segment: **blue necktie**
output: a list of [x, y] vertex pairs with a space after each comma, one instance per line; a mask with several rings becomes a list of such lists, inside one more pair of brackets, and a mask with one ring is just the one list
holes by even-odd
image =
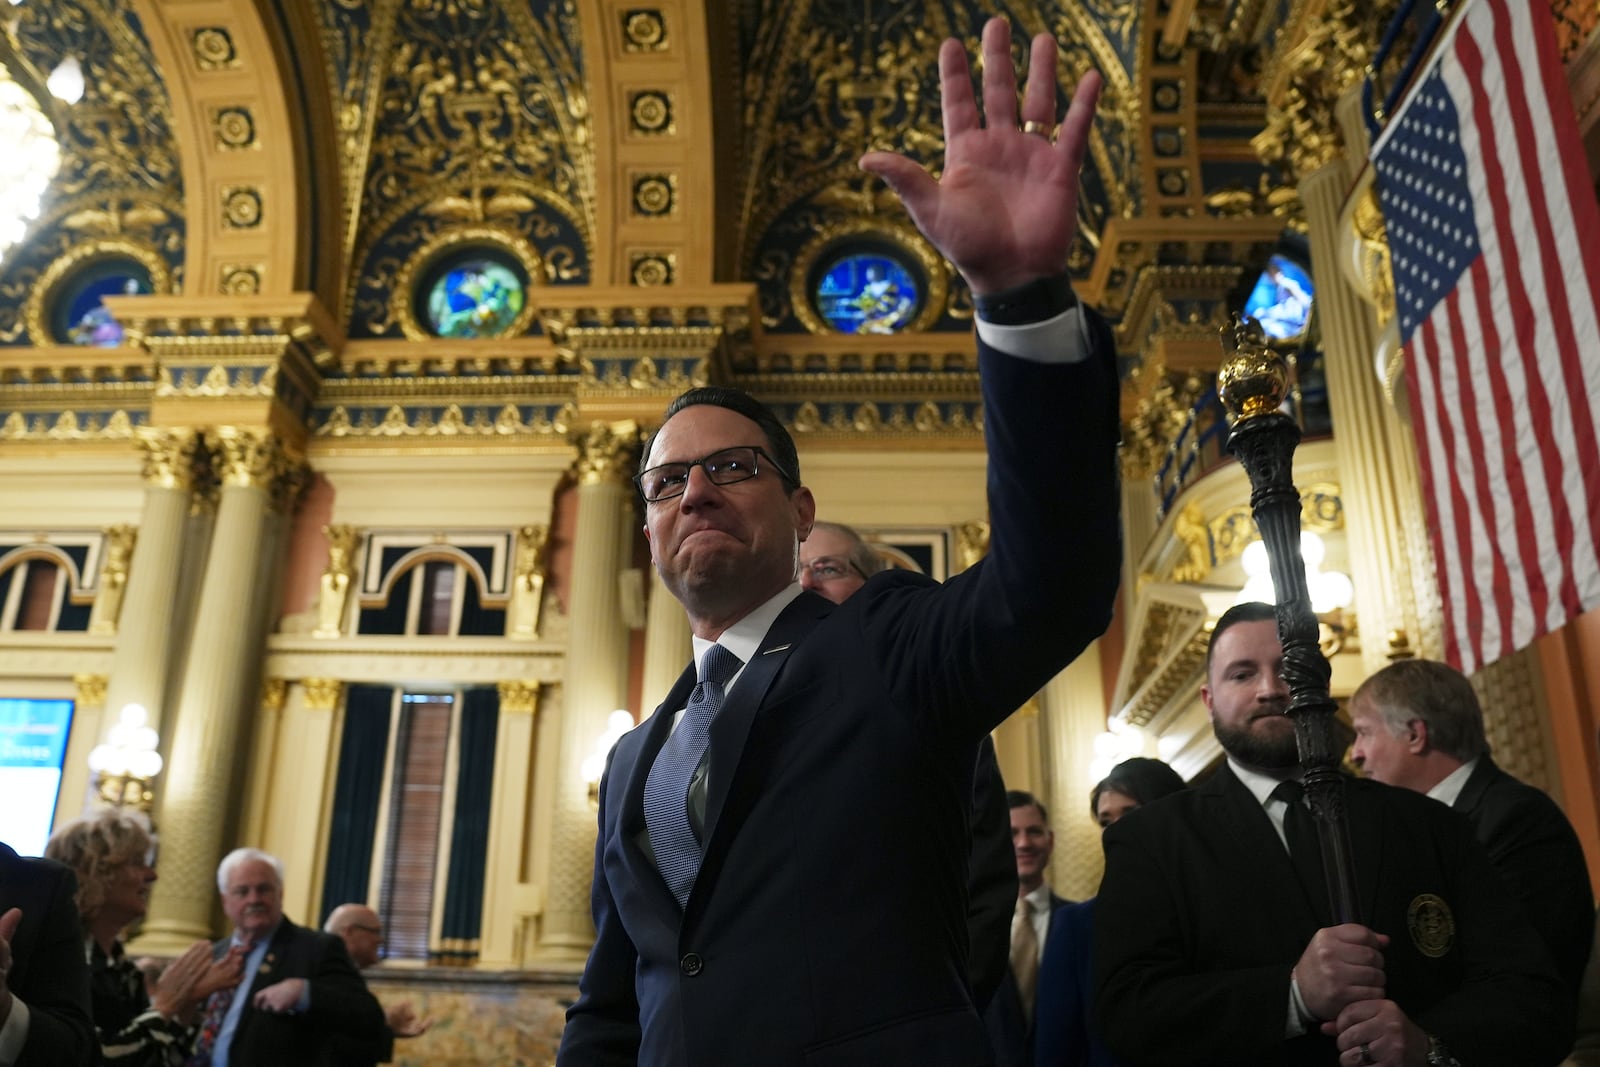
[[708, 747], [710, 726], [723, 702], [725, 682], [742, 666], [742, 660], [722, 646], [713, 644], [701, 660], [699, 678], [680, 722], [662, 747], [647, 777], [644, 793], [644, 811], [651, 844], [660, 873], [681, 907], [685, 906], [700, 865], [702, 847], [689, 820], [688, 793], [691, 780]]

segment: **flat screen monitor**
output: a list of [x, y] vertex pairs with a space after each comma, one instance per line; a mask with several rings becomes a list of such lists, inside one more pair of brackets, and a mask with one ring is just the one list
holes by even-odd
[[0, 798], [0, 839], [22, 855], [41, 856], [50, 833], [56, 807], [74, 705], [71, 699], [34, 699], [0, 698]]
[[1268, 337], [1277, 340], [1296, 340], [1304, 335], [1308, 328], [1315, 287], [1305, 268], [1288, 256], [1276, 252], [1270, 258], [1246, 300], [1243, 312], [1244, 317], [1256, 321]]

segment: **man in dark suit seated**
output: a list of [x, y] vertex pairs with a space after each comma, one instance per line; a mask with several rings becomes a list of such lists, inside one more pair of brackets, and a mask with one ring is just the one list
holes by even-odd
[[195, 1067], [275, 1067], [332, 1062], [336, 1037], [358, 1042], [381, 1041], [384, 1029], [384, 1014], [353, 965], [340, 938], [296, 925], [282, 914], [283, 867], [275, 857], [255, 849], [241, 848], [225, 855], [217, 871], [224, 912], [234, 925], [233, 935], [214, 944], [218, 957], [237, 944], [246, 949], [245, 980], [239, 987], [218, 992], [209, 999], [191, 1063]]
[[84, 953], [84, 939], [74, 899], [77, 884], [71, 869], [50, 860], [21, 857], [7, 845], [0, 843], [0, 1067], [68, 1067], [93, 1063], [97, 1047], [90, 1006], [89, 975]]
[[[969, 975], [975, 1007], [981, 1014], [987, 1010], [1006, 975], [1014, 904], [1018, 879], [1007, 809], [1007, 794], [991, 737], [982, 739], [974, 775], [968, 886]], [[840, 605], [862, 587], [872, 575], [885, 569], [884, 559], [848, 525], [816, 521], [808, 538], [800, 546], [800, 585]]]
[[1045, 806], [1031, 793], [1015, 789], [1007, 793], [1013, 858], [1018, 887], [1009, 924], [1009, 954], [1004, 980], [984, 1016], [998, 1067], [1029, 1067], [1034, 1061], [1037, 979], [1044, 945], [1057, 910], [1070, 902], [1056, 895], [1044, 876], [1054, 850], [1054, 836]]
[[690, 618], [696, 658], [654, 715], [615, 745], [601, 784], [592, 901], [597, 935], [557, 1057], [562, 1067], [901, 1064], [972, 1067], [990, 1060], [968, 983], [967, 882], [973, 769], [982, 737], [1058, 672], [1107, 626], [1118, 571], [1117, 390], [1110, 330], [1076, 303], [1063, 270], [1074, 233], [1077, 179], [1100, 79], [1083, 79], [1056, 143], [1054, 41], [1034, 39], [1020, 129], [1008, 22], [995, 18], [983, 31], [985, 126], [980, 124], [964, 47], [950, 39], [939, 55], [947, 148], [940, 182], [905, 157], [869, 153], [862, 165], [891, 183], [924, 233], [961, 271], [975, 294], [992, 532], [987, 557], [942, 585], [904, 570], [883, 571], [841, 605], [800, 588], [796, 558], [816, 513], [790, 434], [768, 409], [737, 389], [703, 388], [679, 396], [642, 454], [639, 478], [653, 563]]
[[1394, 662], [1367, 679], [1351, 697], [1350, 710], [1356, 735], [1351, 758], [1373, 780], [1426, 794], [1466, 815], [1496, 868], [1521, 902], [1525, 917], [1543, 939], [1575, 998], [1594, 935], [1594, 900], [1582, 845], [1566, 816], [1547, 794], [1508, 775], [1493, 762], [1485, 735], [1482, 709], [1468, 678], [1445, 663], [1416, 659]]
[[[1201, 694], [1228, 762], [1203, 784], [1134, 811], [1105, 832], [1106, 867], [1095, 915], [1096, 1006], [1106, 1044], [1132, 1064], [1240, 1065], [1553, 1065], [1572, 1041], [1573, 1011], [1552, 962], [1463, 818], [1425, 797], [1365, 780], [1346, 780], [1344, 798], [1352, 843], [1359, 921], [1334, 925], [1309, 810], [1300, 796], [1298, 756], [1273, 608], [1244, 603], [1225, 612], [1213, 630]], [[1304, 841], [1291, 855], [1288, 840]]]

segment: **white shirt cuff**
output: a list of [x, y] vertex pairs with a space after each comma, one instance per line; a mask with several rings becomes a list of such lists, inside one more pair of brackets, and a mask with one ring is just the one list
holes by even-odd
[[26, 1003], [13, 995], [12, 1006], [3, 1027], [0, 1027], [0, 1067], [11, 1067], [19, 1057], [28, 1036], [30, 1025], [30, 1014]]
[[1289, 995], [1289, 1007], [1285, 1037], [1290, 1038], [1301, 1036], [1309, 1031], [1311, 1022], [1316, 1021], [1305, 1004], [1299, 989], [1297, 980], [1292, 974]]
[[1040, 363], [1076, 363], [1086, 359], [1091, 348], [1086, 317], [1076, 305], [1053, 317], [1039, 322], [1018, 325], [1002, 325], [990, 323], [975, 315], [978, 337], [991, 348], [1008, 355]]

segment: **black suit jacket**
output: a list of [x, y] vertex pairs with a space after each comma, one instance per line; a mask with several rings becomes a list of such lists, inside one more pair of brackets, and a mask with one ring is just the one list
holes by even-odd
[[90, 1003], [89, 978], [84, 952], [84, 938], [74, 899], [76, 883], [72, 870], [51, 860], [21, 857], [8, 846], [0, 842], [0, 914], [19, 907], [23, 915], [11, 942], [12, 965], [5, 980], [14, 997], [27, 1004], [30, 1028], [15, 1067], [68, 1067], [93, 1063], [97, 1048]]
[[[1007, 959], [1004, 966], [1002, 982], [984, 1014], [984, 1021], [996, 1067], [1031, 1067], [1035, 1059], [1035, 1018], [1024, 1013], [1021, 993], [1009, 964], [1009, 930], [1010, 922], [1008, 917], [1007, 928]], [[1071, 902], [1057, 895], [1052, 891], [1049, 896], [1051, 921], [1047, 924], [1047, 939], [1061, 910]], [[1013, 893], [1010, 911], [1015, 912], [1016, 897]]]
[[[336, 936], [298, 926], [283, 918], [255, 975], [246, 976], [250, 988], [238, 994], [252, 998], [261, 990], [292, 976], [309, 980], [310, 1006], [305, 1014], [276, 1014], [258, 1011], [248, 999], [238, 1021], [229, 1052], [229, 1067], [306, 1067], [344, 1063], [334, 1052], [336, 1036], [356, 1041], [379, 1040], [386, 1025], [382, 1010], [350, 960], [344, 942]], [[223, 939], [212, 946], [215, 955], [225, 954], [231, 941]]]
[[1488, 755], [1482, 756], [1452, 807], [1467, 816], [1496, 869], [1522, 904], [1525, 915], [1547, 945], [1561, 975], [1575, 997], [1590, 953], [1595, 923], [1594, 901], [1583, 849], [1567, 817], [1548, 795], [1502, 771]]
[[644, 778], [695, 682], [691, 665], [654, 715], [615, 745], [601, 787], [592, 899], [597, 937], [557, 1057], [563, 1067], [642, 1063], [657, 1067], [907, 1064], [968, 1067], [987, 1062], [986, 1043], [968, 983], [967, 885], [974, 766], [981, 739], [1105, 629], [1117, 578], [1116, 385], [1108, 334], [1095, 319], [1097, 345], [1081, 364], [1046, 365], [982, 351], [992, 530], [987, 558], [941, 585], [907, 571], [882, 572], [840, 606], [803, 592], [775, 620], [711, 726], [704, 858], [685, 910], [680, 910], [641, 845]]
[[1010, 829], [1009, 806], [992, 739], [986, 736], [981, 743], [974, 779], [968, 889], [969, 973], [975, 1006], [983, 1014], [1005, 978], [1008, 967], [1010, 923], [1017, 896], [1017, 873]]
[[[1103, 1037], [1114, 1052], [1137, 1065], [1335, 1064], [1334, 1041], [1315, 1033], [1285, 1041], [1291, 970], [1319, 925], [1327, 925], [1328, 904], [1307, 894], [1262, 806], [1226, 765], [1204, 784], [1140, 808], [1105, 831], [1106, 869], [1095, 911], [1096, 1005]], [[1392, 938], [1385, 952], [1386, 992], [1416, 1024], [1442, 1040], [1465, 1064], [1536, 1066], [1559, 1063], [1572, 1039], [1572, 1010], [1549, 958], [1463, 818], [1422, 795], [1365, 780], [1346, 781], [1346, 803], [1353, 846], [1360, 922]]]

